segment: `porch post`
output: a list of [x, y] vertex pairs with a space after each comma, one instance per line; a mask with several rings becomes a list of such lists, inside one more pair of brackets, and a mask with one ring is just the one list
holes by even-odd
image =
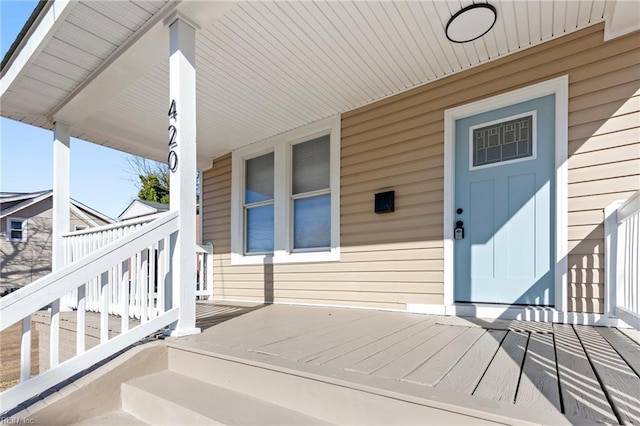
[[196, 243], [196, 106], [195, 34], [197, 26], [177, 12], [166, 20], [165, 24], [169, 26], [170, 36], [170, 82], [169, 95], [169, 148], [168, 161], [170, 169], [170, 211], [179, 211], [179, 229], [177, 235], [171, 242], [175, 245], [172, 260], [173, 306], [180, 306], [179, 320], [170, 329], [171, 336], [180, 336], [199, 333], [199, 329], [195, 327]]
[[[52, 239], [52, 270], [56, 271], [64, 266], [64, 251], [62, 234], [69, 232], [70, 220], [70, 132], [69, 125], [59, 121], [55, 121], [54, 126], [53, 160]], [[51, 306], [50, 353], [50, 369], [59, 363], [59, 353], [58, 349], [60, 300], [56, 300]]]

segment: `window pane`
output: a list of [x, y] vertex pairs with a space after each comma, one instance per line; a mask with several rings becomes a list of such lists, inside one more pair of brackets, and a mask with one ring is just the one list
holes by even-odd
[[265, 155], [247, 160], [245, 164], [245, 180], [246, 184], [245, 193], [245, 204], [265, 201], [273, 199], [274, 193], [274, 154], [270, 153]]
[[274, 233], [273, 229], [274, 223], [274, 206], [272, 204], [258, 207], [250, 208], [246, 210], [247, 219], [246, 232], [246, 253], [267, 252], [273, 252]]
[[17, 230], [21, 230], [22, 228], [22, 222], [20, 221], [13, 221], [12, 219], [10, 226], [11, 229]]
[[330, 247], [331, 243], [331, 207], [330, 194], [320, 196], [294, 200], [294, 249]]
[[20, 230], [11, 230], [11, 232], [10, 239], [15, 240], [22, 240], [22, 231]]
[[294, 145], [293, 148], [293, 195], [317, 190], [329, 188], [330, 182], [329, 178], [330, 162], [330, 137], [327, 135], [310, 141]]
[[500, 123], [482, 128], [474, 129], [473, 134], [473, 166], [478, 166], [532, 156], [533, 138], [532, 130], [533, 124], [533, 116], [527, 116], [521, 118]]

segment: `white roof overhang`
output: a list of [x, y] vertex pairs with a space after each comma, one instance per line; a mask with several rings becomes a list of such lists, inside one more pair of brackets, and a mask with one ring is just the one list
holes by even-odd
[[72, 136], [161, 161], [166, 159], [168, 92], [168, 31], [162, 20], [177, 9], [200, 26], [196, 40], [198, 165], [202, 168], [210, 167], [210, 160], [231, 150], [406, 90], [603, 21], [608, 38], [640, 29], [639, 2], [606, 0], [492, 1], [498, 15], [495, 27], [481, 38], [466, 44], [451, 43], [443, 32], [449, 18], [472, 1], [371, 2], [367, 1], [318, 2], [120, 1], [81, 1], [55, 0], [45, 7], [3, 69], [0, 84], [0, 109], [2, 116], [49, 129], [55, 119], [70, 124]]

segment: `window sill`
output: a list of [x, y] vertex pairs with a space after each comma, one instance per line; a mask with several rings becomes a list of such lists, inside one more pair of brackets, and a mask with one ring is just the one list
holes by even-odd
[[254, 265], [273, 264], [306, 263], [331, 262], [336, 262], [340, 261], [340, 252], [337, 247], [329, 251], [315, 252], [299, 252], [295, 253], [281, 252], [276, 252], [272, 255], [242, 255], [238, 253], [232, 253], [231, 260], [231, 265]]

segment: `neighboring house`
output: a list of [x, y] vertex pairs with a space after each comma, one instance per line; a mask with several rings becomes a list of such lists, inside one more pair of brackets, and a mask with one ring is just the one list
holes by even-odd
[[[21, 287], [51, 272], [52, 266], [52, 214], [53, 190], [30, 193], [18, 193], [0, 192], [0, 294], [9, 289]], [[69, 231], [76, 231], [112, 223], [112, 219], [77, 201], [71, 199], [71, 205]]]
[[[594, 322], [605, 312], [604, 209], [615, 200], [626, 199], [640, 189], [640, 157], [638, 85], [640, 47], [638, 2], [554, 1], [533, 6], [528, 2], [492, 2], [463, 10], [487, 18], [487, 28], [474, 28], [485, 21], [473, 18], [460, 26], [452, 19], [464, 11], [454, 2], [201, 3], [69, 2], [63, 12], [43, 4], [34, 22], [25, 34], [31, 44], [16, 44], [3, 69], [2, 115], [54, 131], [60, 141], [68, 134], [160, 161], [167, 161], [177, 174], [172, 177], [173, 210], [193, 211], [196, 167], [202, 169], [203, 240], [215, 243], [215, 295], [218, 299], [347, 306], [497, 317], [510, 308], [514, 315], [526, 306], [547, 307], [562, 315], [580, 314], [581, 321]], [[180, 227], [196, 225], [182, 215]], [[65, 53], [74, 59], [57, 61]]]
[[132, 201], [118, 217], [120, 221], [141, 217], [159, 213], [169, 211], [169, 205], [161, 203], [143, 200], [136, 199]]
[[[167, 204], [137, 199], [133, 200], [117, 218], [120, 221], [142, 217], [164, 212], [169, 211], [169, 204]], [[200, 219], [199, 204], [196, 207], [196, 234], [198, 242], [202, 241], [200, 233], [201, 224]]]

